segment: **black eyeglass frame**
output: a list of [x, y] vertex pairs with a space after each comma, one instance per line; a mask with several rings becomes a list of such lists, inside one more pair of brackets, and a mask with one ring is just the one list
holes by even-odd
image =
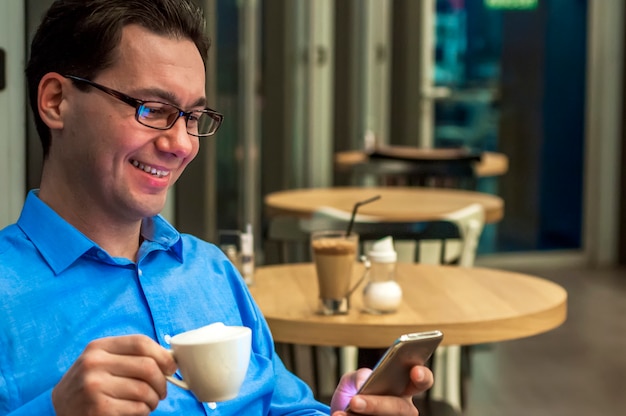
[[[185, 117], [186, 127], [189, 120], [194, 114], [201, 113], [208, 115], [215, 123], [213, 128], [208, 132], [204, 134], [197, 133], [193, 133], [187, 130], [187, 133], [196, 137], [208, 137], [214, 135], [222, 123], [224, 116], [220, 113], [207, 107], [201, 110], [186, 111], [175, 105], [169, 103], [152, 100], [143, 100], [135, 98], [121, 92], [102, 85], [85, 78], [69, 75], [64, 75], [64, 77], [70, 79], [75, 82], [87, 84], [121, 101], [130, 106], [135, 108], [135, 118], [138, 123], [147, 127], [159, 130], [168, 130], [173, 127], [180, 117]], [[174, 119], [170, 121], [168, 125], [164, 127], [158, 127], [144, 123], [140, 116], [141, 110], [151, 103], [170, 106], [179, 112]]]

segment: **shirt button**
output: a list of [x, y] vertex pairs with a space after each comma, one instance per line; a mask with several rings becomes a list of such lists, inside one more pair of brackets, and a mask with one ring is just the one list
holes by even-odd
[[167, 334], [163, 336], [165, 343], [167, 343], [169, 345], [171, 340], [171, 336], [168, 334]]
[[106, 257], [106, 254], [102, 251], [98, 251], [97, 254], [98, 258], [103, 259], [107, 258]]
[[138, 275], [139, 277], [143, 276], [143, 272], [142, 269], [139, 268], [138, 271]]

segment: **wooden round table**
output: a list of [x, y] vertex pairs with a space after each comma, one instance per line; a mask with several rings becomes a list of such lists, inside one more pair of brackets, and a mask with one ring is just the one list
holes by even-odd
[[[403, 301], [397, 313], [382, 315], [373, 315], [362, 312], [361, 287], [353, 294], [350, 314], [337, 316], [323, 316], [316, 313], [318, 291], [314, 266], [309, 263], [257, 267], [255, 274], [255, 284], [249, 289], [267, 320], [276, 342], [324, 346], [355, 346], [363, 348], [385, 348], [401, 334], [438, 329], [444, 333], [443, 345], [469, 345], [515, 339], [543, 333], [559, 326], [566, 320], [567, 293], [561, 286], [538, 277], [493, 269], [398, 263], [397, 280], [403, 289]], [[361, 264], [356, 265], [353, 278], [355, 282], [364, 270]]]
[[504, 201], [499, 196], [478, 192], [453, 189], [409, 187], [334, 187], [332, 188], [319, 188], [297, 189], [276, 192], [266, 195], [264, 200], [268, 216], [281, 215], [308, 217], [321, 208], [328, 207], [351, 213], [355, 203], [381, 194], [381, 199], [360, 207], [357, 213], [379, 219], [386, 222], [410, 222], [429, 221], [441, 219], [450, 213], [465, 207], [473, 203], [480, 203], [485, 210], [485, 223], [496, 223], [502, 218], [504, 210]]

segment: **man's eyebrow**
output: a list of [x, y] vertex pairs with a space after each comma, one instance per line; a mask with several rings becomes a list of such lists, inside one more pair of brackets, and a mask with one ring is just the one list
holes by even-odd
[[[170, 103], [182, 108], [182, 106], [175, 95], [169, 91], [158, 88], [147, 88], [138, 90], [136, 94], [153, 97], [157, 97], [158, 100], [162, 100], [165, 102]], [[199, 107], [206, 107], [206, 97], [200, 97], [193, 103], [188, 108]]]

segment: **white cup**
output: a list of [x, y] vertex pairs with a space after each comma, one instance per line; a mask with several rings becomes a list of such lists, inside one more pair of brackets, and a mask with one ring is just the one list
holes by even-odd
[[191, 391], [200, 402], [216, 402], [229, 400], [236, 397], [245, 378], [249, 363], [251, 350], [251, 328], [240, 326], [226, 326], [222, 323], [216, 323], [176, 335], [170, 339], [171, 350], [182, 375], [182, 380], [167, 375], [168, 381], [184, 389]]

